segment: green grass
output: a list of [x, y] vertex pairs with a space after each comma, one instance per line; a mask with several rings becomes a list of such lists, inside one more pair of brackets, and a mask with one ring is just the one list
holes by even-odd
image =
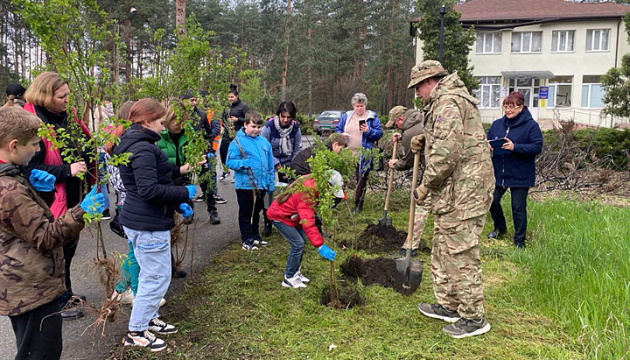
[[[530, 201], [530, 235], [533, 245], [524, 251], [514, 250], [510, 240], [485, 240], [493, 224], [487, 224], [482, 237], [482, 251], [486, 315], [493, 329], [483, 336], [459, 340], [448, 337], [440, 330], [446, 323], [421, 316], [416, 307], [420, 301], [434, 302], [428, 255], [421, 254], [420, 259], [425, 262], [423, 281], [417, 292], [408, 298], [380, 286], [359, 287], [366, 300], [366, 306], [342, 311], [319, 305], [321, 291], [328, 283], [328, 265], [308, 243], [301, 270], [312, 280], [309, 288], [297, 291], [280, 287], [289, 245], [275, 232], [268, 247], [257, 252], [244, 252], [235, 244], [226, 251], [180, 295], [170, 303], [162, 317], [179, 325], [180, 333], [169, 337], [169, 349], [159, 354], [117, 349], [114, 358], [199, 359], [592, 359], [620, 359], [628, 356], [628, 342], [624, 327], [628, 327], [628, 250], [630, 210], [600, 207], [596, 204], [579, 204], [569, 201], [552, 201], [541, 203]], [[338, 242], [355, 239], [367, 225], [381, 217], [382, 198], [370, 194], [364, 210], [357, 218], [356, 228], [351, 224], [346, 207], [336, 211], [339, 224], [332, 229]], [[390, 212], [395, 226], [406, 230], [408, 198], [400, 193], [395, 195]], [[337, 265], [346, 260], [354, 251], [338, 251]], [[422, 239], [427, 245], [433, 233], [426, 229]], [[361, 257], [375, 257], [359, 251]]]

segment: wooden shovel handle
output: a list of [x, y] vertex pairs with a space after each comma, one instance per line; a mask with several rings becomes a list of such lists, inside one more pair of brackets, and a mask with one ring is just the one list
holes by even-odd
[[[390, 195], [391, 195], [391, 191], [393, 183], [394, 169], [390, 168], [388, 182], [388, 186], [387, 190], [386, 195], [384, 210], [388, 211]], [[397, 141], [395, 141], [393, 147], [393, 153], [392, 160], [396, 160], [397, 150]]]
[[408, 233], [406, 241], [406, 248], [411, 250], [413, 235], [413, 231], [415, 211], [416, 203], [414, 198], [413, 193], [417, 185], [418, 178], [420, 157], [420, 153], [416, 152], [414, 156], [413, 175], [411, 187], [410, 198], [409, 223], [408, 221]]

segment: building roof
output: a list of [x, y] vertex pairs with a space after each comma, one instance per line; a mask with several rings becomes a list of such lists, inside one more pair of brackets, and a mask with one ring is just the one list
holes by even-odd
[[630, 6], [616, 3], [573, 3], [562, 0], [472, 0], [462, 4], [455, 5], [454, 9], [462, 13], [460, 21], [464, 23], [477, 22], [529, 21], [593, 19], [610, 18], [620, 18], [630, 11]]

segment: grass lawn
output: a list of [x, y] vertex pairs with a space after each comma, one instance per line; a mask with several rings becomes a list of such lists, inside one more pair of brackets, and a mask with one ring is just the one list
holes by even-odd
[[[630, 247], [630, 209], [599, 206], [595, 203], [580, 203], [565, 199], [542, 202], [530, 201], [528, 238], [533, 241], [525, 251], [514, 250], [510, 240], [485, 240], [493, 225], [487, 224], [481, 240], [486, 314], [493, 329], [485, 335], [460, 340], [452, 339], [440, 330], [446, 323], [421, 316], [416, 307], [419, 302], [434, 302], [428, 254], [419, 255], [425, 263], [422, 285], [412, 296], [405, 297], [392, 290], [375, 285], [359, 288], [366, 299], [365, 306], [340, 311], [319, 304], [322, 289], [328, 284], [329, 266], [307, 242], [302, 271], [312, 282], [307, 289], [294, 290], [280, 287], [289, 245], [275, 230], [266, 248], [253, 252], [242, 251], [237, 241], [180, 295], [171, 301], [163, 317], [179, 326], [179, 334], [168, 337], [169, 349], [154, 355], [137, 349], [115, 349], [113, 359], [151, 358], [160, 359], [509, 359], [619, 359], [629, 357], [629, 339], [624, 330], [630, 326], [630, 272], [628, 259]], [[335, 241], [327, 241], [338, 253], [337, 267], [356, 251], [342, 250], [335, 243], [357, 239], [365, 227], [381, 218], [382, 198], [370, 194], [366, 204], [353, 227], [346, 207], [336, 210], [339, 223], [333, 230]], [[406, 230], [408, 199], [400, 192], [390, 209], [395, 227]], [[422, 239], [427, 245], [432, 235], [430, 220]], [[360, 256], [366, 258], [379, 256], [359, 252]]]

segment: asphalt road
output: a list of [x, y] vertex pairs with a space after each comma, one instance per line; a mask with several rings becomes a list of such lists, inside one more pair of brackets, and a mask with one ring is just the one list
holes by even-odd
[[[87, 327], [94, 322], [96, 315], [86, 311], [86, 315], [83, 319], [63, 321], [63, 350], [62, 359], [87, 360], [106, 359], [114, 345], [119, 343], [125, 335], [131, 307], [123, 306], [124, 313], [118, 315], [114, 323], [107, 323], [106, 336], [95, 342], [91, 328], [86, 331]], [[206, 223], [194, 230], [191, 224], [189, 234], [195, 231], [195, 249], [194, 272], [199, 273], [216, 255], [230, 243], [240, 241], [237, 221], [238, 207], [231, 177], [218, 184], [218, 194], [228, 200], [228, 204], [216, 204], [221, 218], [221, 224], [213, 225]], [[104, 294], [93, 262], [96, 256], [96, 239], [86, 228], [81, 235], [81, 240], [72, 264], [71, 272], [74, 292], [87, 296], [88, 301], [100, 306]], [[0, 359], [5, 360], [14, 359], [16, 352], [15, 338], [9, 319], [3, 316], [0, 321]], [[108, 253], [118, 252], [127, 253], [128, 247], [126, 241], [111, 232], [107, 221], [103, 221], [103, 232]], [[179, 279], [174, 278], [166, 296], [167, 303], [164, 308], [169, 306], [169, 300], [175, 294], [189, 278]], [[203, 222], [208, 216], [204, 203], [196, 203], [195, 209], [196, 215], [195, 225]], [[190, 273], [190, 258], [188, 254], [182, 269]], [[112, 210], [116, 199], [111, 194]]]

